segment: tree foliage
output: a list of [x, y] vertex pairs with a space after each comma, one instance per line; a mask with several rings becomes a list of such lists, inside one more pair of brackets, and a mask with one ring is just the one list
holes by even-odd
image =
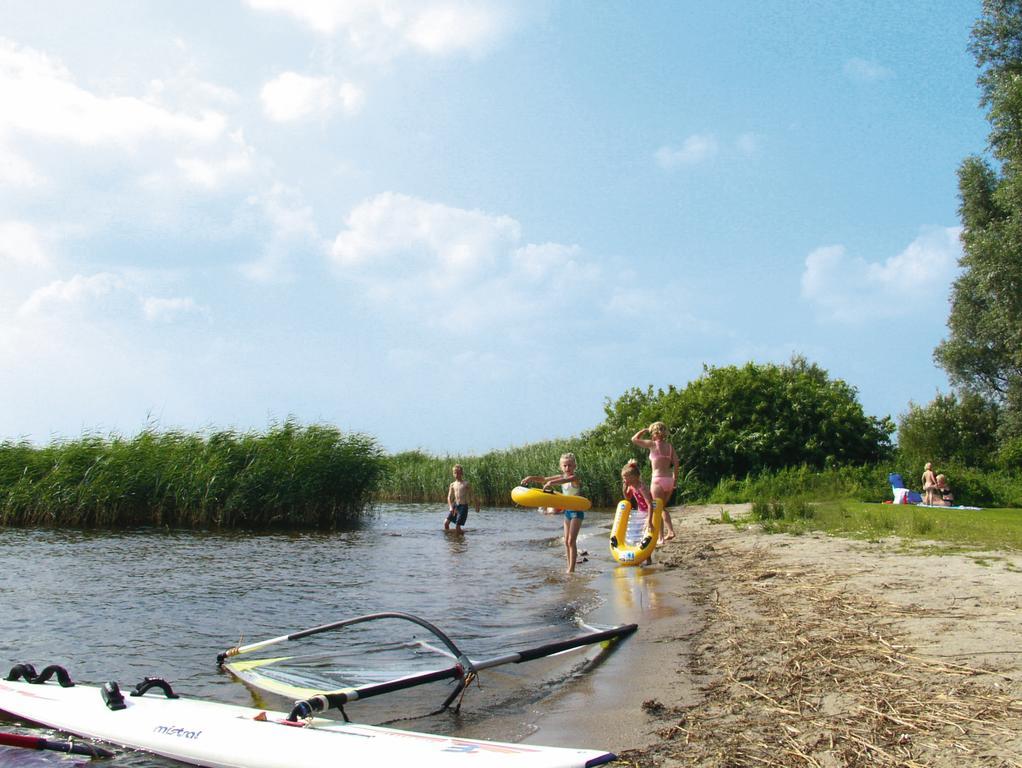
[[978, 468], [991, 467], [995, 462], [997, 446], [996, 431], [999, 419], [998, 405], [974, 393], [965, 392], [959, 397], [954, 394], [939, 395], [927, 406], [908, 405], [910, 410], [899, 419], [899, 445], [903, 464], [920, 467], [928, 460], [943, 466], [950, 462]]
[[703, 375], [680, 390], [672, 386], [665, 391], [632, 389], [605, 407], [606, 421], [586, 437], [598, 442], [627, 440], [634, 432], [656, 420], [664, 421], [671, 430], [671, 439], [681, 457], [683, 469], [702, 481], [713, 483], [724, 477], [742, 477], [762, 471], [802, 465], [817, 468], [879, 461], [889, 453], [894, 425], [889, 416], [881, 419], [865, 416], [854, 388], [840, 380], [831, 380], [825, 370], [797, 356], [787, 365], [749, 363], [741, 367], [705, 367]]
[[985, 107], [990, 125], [989, 146], [997, 167], [979, 156], [968, 157], [959, 168], [960, 214], [963, 227], [962, 273], [953, 286], [948, 324], [949, 336], [935, 349], [935, 358], [957, 388], [975, 392], [1003, 407], [1000, 429], [1002, 442], [1022, 435], [1022, 0], [984, 0], [982, 16], [973, 28], [971, 48], [980, 69], [981, 105]]

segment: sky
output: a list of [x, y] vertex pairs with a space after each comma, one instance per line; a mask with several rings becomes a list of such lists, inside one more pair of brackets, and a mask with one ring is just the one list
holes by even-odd
[[986, 153], [988, 129], [967, 44], [981, 2], [725, 0], [717, 3], [529, 0], [178, 0], [174, 2], [0, 0], [0, 439], [44, 443], [90, 434], [131, 436], [143, 429], [262, 431], [288, 418], [372, 435], [385, 450], [465, 455], [578, 435], [603, 421], [605, 405], [633, 387], [684, 387], [708, 366], [786, 363], [797, 353], [856, 388], [866, 414], [894, 418], [950, 389], [931, 354], [947, 333], [949, 291], [959, 269], [957, 168], [966, 156]]

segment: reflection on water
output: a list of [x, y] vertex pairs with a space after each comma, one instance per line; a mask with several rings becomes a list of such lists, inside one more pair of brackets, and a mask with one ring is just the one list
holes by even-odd
[[617, 604], [621, 607], [634, 610], [644, 616], [649, 620], [663, 618], [673, 614], [675, 610], [663, 597], [657, 586], [659, 572], [655, 566], [644, 565], [631, 567], [621, 567], [611, 570], [610, 576]]
[[[462, 535], [443, 532], [444, 506], [385, 505], [351, 530], [332, 533], [253, 534], [164, 531], [94, 532], [0, 530], [0, 673], [16, 663], [62, 664], [77, 681], [96, 684], [115, 679], [130, 687], [147, 675], [165, 677], [183, 694], [248, 705], [287, 708], [287, 702], [269, 697], [257, 701], [248, 689], [215, 667], [215, 655], [229, 646], [267, 638], [361, 614], [387, 610], [414, 613], [440, 626], [471, 658], [485, 658], [574, 633], [580, 618], [614, 624], [635, 610], [656, 610], [656, 592], [644, 585], [645, 568], [616, 568], [605, 547], [610, 513], [588, 513], [579, 544], [591, 554], [573, 577], [563, 574], [562, 519], [519, 509], [487, 509], [469, 514], [469, 530]], [[461, 733], [470, 726], [475, 736], [497, 706], [505, 716], [525, 707], [541, 692], [535, 680], [557, 680], [573, 671], [522, 668], [481, 677], [484, 692], [469, 690], [462, 713], [423, 717], [447, 697], [443, 684], [350, 705], [348, 715], [365, 723], [415, 717], [397, 724], [418, 730]], [[370, 650], [376, 641], [392, 639], [393, 626], [363, 628], [358, 636], [330, 639]], [[128, 764], [167, 766], [159, 758], [132, 756]]]

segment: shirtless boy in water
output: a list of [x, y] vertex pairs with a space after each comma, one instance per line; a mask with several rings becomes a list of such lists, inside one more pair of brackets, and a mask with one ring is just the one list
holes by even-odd
[[[462, 526], [466, 523], [470, 503], [473, 503], [473, 494], [470, 484], [463, 478], [463, 467], [459, 464], [455, 464], [452, 471], [455, 480], [449, 486], [448, 496], [449, 512], [444, 524], [444, 529], [449, 530], [452, 522], [454, 523], [456, 532], [463, 532]], [[474, 500], [475, 512], [479, 513], [479, 502]]]

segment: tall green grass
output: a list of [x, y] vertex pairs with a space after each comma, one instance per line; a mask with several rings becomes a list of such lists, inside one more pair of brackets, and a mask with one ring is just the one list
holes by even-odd
[[584, 494], [597, 506], [614, 506], [621, 497], [620, 470], [628, 459], [638, 456], [629, 444], [616, 449], [594, 449], [581, 440], [564, 440], [538, 443], [477, 456], [453, 456], [435, 457], [419, 452], [400, 453], [389, 457], [387, 473], [379, 488], [381, 500], [440, 502], [446, 500], [448, 486], [452, 479], [451, 470], [456, 462], [465, 468], [465, 476], [483, 505], [506, 505], [510, 503], [510, 492], [526, 475], [558, 475], [560, 456], [566, 452], [574, 452], [578, 461], [578, 474], [582, 481]]
[[334, 528], [363, 514], [376, 491], [385, 469], [384, 456], [373, 439], [360, 434], [343, 434], [332, 426], [301, 426], [289, 419], [262, 434], [221, 431], [205, 435], [147, 430], [130, 439], [89, 435], [39, 448], [24, 443], [0, 442], [0, 525], [30, 525], [84, 527], [160, 526], [213, 529], [247, 528], [251, 529]]
[[[787, 468], [740, 479], [724, 477], [712, 488], [703, 489], [699, 497], [710, 503], [736, 503], [810, 498], [817, 501], [848, 498], [878, 502], [893, 499], [888, 474], [899, 469], [886, 465], [835, 467], [819, 471], [805, 466]], [[1022, 476], [1000, 471], [987, 471], [958, 466], [939, 468], [948, 476], [957, 504], [994, 507], [1022, 507]], [[921, 486], [916, 474], [903, 470], [899, 472], [910, 487], [920, 490]]]
[[[952, 481], [957, 504], [983, 508], [970, 510], [885, 504], [892, 496], [887, 466], [838, 467], [820, 472], [799, 466], [740, 480], [723, 480], [709, 493], [709, 500], [718, 503], [752, 502], [751, 515], [766, 532], [800, 533], [814, 531], [868, 538], [895, 536], [908, 540], [938, 541], [955, 546], [1022, 549], [1022, 477], [1004, 472], [991, 472], [958, 466], [940, 467]], [[914, 475], [901, 470], [902, 476], [911, 488]]]
[[[508, 504], [510, 491], [525, 475], [556, 475], [560, 454], [569, 451], [576, 453], [585, 493], [598, 506], [614, 506], [620, 498], [620, 469], [629, 458], [638, 458], [647, 482], [650, 468], [643, 451], [637, 451], [630, 445], [608, 448], [577, 439], [539, 443], [478, 456], [433, 456], [420, 452], [399, 453], [388, 458], [386, 476], [380, 485], [380, 498], [384, 500], [438, 502], [445, 500], [453, 464], [461, 463], [483, 505]], [[898, 470], [912, 488], [916, 472], [886, 463], [881, 465], [841, 466], [820, 470], [803, 465], [740, 478], [722, 478], [714, 485], [697, 482], [690, 474], [681, 477], [671, 503], [740, 503], [801, 498], [817, 500], [848, 498], [879, 502], [893, 498], [888, 475]], [[1001, 472], [991, 472], [952, 465], [942, 469], [949, 477], [958, 503], [977, 506], [1022, 507], [1022, 476]]]
[[[189, 528], [330, 529], [361, 516], [373, 500], [444, 503], [454, 463], [461, 463], [482, 505], [509, 505], [510, 491], [526, 475], [556, 475], [561, 453], [575, 452], [584, 493], [598, 507], [613, 507], [620, 498], [620, 469], [629, 458], [637, 458], [648, 481], [649, 465], [645, 453], [627, 443], [610, 445], [580, 438], [542, 442], [476, 456], [433, 456], [417, 451], [384, 456], [372, 438], [322, 425], [302, 426], [290, 420], [261, 434], [227, 430], [203, 434], [148, 429], [133, 438], [88, 435], [39, 448], [23, 442], [0, 442], [0, 525], [37, 525], [95, 527], [163, 526]], [[837, 499], [879, 502], [892, 497], [887, 473], [898, 470], [912, 486], [919, 472], [896, 465], [834, 467], [819, 471], [802, 465], [742, 478], [723, 478], [712, 486], [683, 475], [671, 503], [697, 502], [722, 503], [756, 502], [782, 510], [800, 510], [792, 516], [804, 520], [808, 503]], [[1022, 507], [1022, 475], [952, 466], [938, 469], [948, 475], [958, 503], [989, 507]]]
[[996, 507], [968, 510], [949, 508], [922, 508], [911, 505], [899, 505], [868, 503], [847, 499], [808, 503], [803, 500], [792, 499], [781, 502], [757, 502], [752, 505], [751, 514], [766, 531], [798, 534], [810, 531], [821, 531], [844, 536], [873, 539], [895, 536], [908, 541], [941, 542], [944, 546], [978, 548], [1022, 550], [1022, 508], [1009, 509]]
[[715, 487], [707, 489], [702, 497], [709, 503], [740, 503], [809, 497], [817, 500], [850, 497], [879, 501], [892, 497], [891, 485], [888, 480], [889, 469], [884, 466], [847, 466], [818, 470], [802, 465], [740, 478], [725, 478], [720, 480]]

